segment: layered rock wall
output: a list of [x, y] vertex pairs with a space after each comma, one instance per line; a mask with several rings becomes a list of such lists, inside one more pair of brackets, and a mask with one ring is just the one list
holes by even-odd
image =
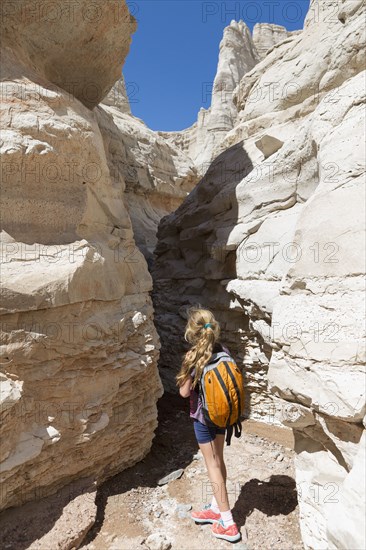
[[[68, 21], [67, 30], [50, 24], [45, 2], [35, 25], [25, 17], [31, 3], [18, 1], [15, 12], [4, 17], [1, 81], [2, 111], [2, 152], [1, 289], [1, 454], [0, 459], [1, 509], [47, 495], [72, 482], [85, 478], [98, 483], [143, 458], [149, 450], [157, 423], [156, 402], [163, 390], [157, 369], [159, 341], [153, 322], [153, 310], [150, 295], [152, 281], [144, 257], [136, 246], [130, 219], [124, 200], [125, 181], [121, 172], [118, 179], [111, 171], [111, 159], [107, 158], [105, 138], [98, 125], [100, 114], [89, 110], [90, 104], [77, 92], [70, 94], [65, 82], [74, 77], [73, 68], [78, 67], [81, 91], [90, 74], [98, 76], [98, 87], [103, 93], [111, 87], [126, 55], [134, 23], [123, 2], [111, 1], [101, 10], [98, 24], [85, 24], [87, 1], [75, 4], [75, 18]], [[64, 46], [56, 51], [49, 42], [51, 36], [55, 44], [60, 40]], [[113, 23], [116, 10], [121, 10], [118, 25]]]
[[173, 389], [173, 378], [184, 350], [181, 340], [187, 306], [193, 303], [212, 307], [223, 327], [223, 337], [244, 369], [246, 381], [246, 416], [293, 426], [295, 437], [296, 467], [301, 527], [306, 549], [365, 547], [363, 524], [364, 510], [361, 464], [364, 454], [365, 397], [364, 391], [365, 337], [362, 329], [365, 309], [363, 287], [365, 261], [364, 194], [365, 160], [364, 151], [365, 7], [363, 1], [311, 1], [303, 30], [274, 45], [262, 61], [243, 77], [232, 98], [239, 111], [235, 126], [222, 140], [216, 156], [202, 180], [178, 210], [161, 222], [154, 271], [154, 300], [158, 330], [163, 344], [161, 352], [161, 372], [165, 387]]
[[110, 171], [117, 185], [124, 186], [124, 200], [131, 219], [136, 244], [150, 264], [157, 241], [156, 234], [160, 219], [178, 208], [199, 179], [197, 171], [191, 159], [174, 144], [168, 142], [151, 129], [139, 118], [132, 116], [123, 79], [116, 83], [108, 95], [96, 109], [97, 119], [103, 138]]
[[254, 25], [252, 34], [253, 42], [257, 52], [260, 59], [264, 58], [269, 50], [276, 44], [284, 40], [293, 34], [300, 31], [289, 31], [283, 26], [274, 24], [262, 23], [258, 23]]

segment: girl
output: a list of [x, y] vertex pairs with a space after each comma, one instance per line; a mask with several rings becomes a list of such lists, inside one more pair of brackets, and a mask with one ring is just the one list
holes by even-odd
[[190, 397], [190, 416], [193, 420], [194, 429], [197, 441], [203, 455], [214, 495], [211, 504], [207, 504], [202, 511], [193, 511], [191, 516], [198, 523], [213, 523], [212, 532], [214, 536], [232, 542], [239, 540], [241, 536], [237, 526], [233, 519], [229, 504], [226, 486], [226, 467], [224, 461], [223, 452], [225, 437], [225, 428], [212, 428], [206, 425], [202, 412], [202, 402], [200, 397], [198, 384], [203, 368], [215, 353], [228, 350], [218, 342], [220, 334], [220, 327], [212, 312], [206, 309], [191, 307], [188, 311], [188, 318], [184, 337], [193, 347], [185, 354], [182, 366], [176, 378], [176, 382], [179, 387], [181, 397]]

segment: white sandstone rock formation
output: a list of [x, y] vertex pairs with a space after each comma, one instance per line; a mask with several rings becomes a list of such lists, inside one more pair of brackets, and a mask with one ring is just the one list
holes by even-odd
[[299, 31], [289, 31], [283, 26], [274, 24], [264, 23], [256, 23], [253, 28], [252, 39], [259, 57], [262, 59], [266, 56], [268, 50], [272, 49], [274, 45], [284, 40], [293, 34], [297, 33], [298, 35]]
[[[135, 25], [123, 2], [111, 0], [107, 6], [100, 1], [93, 4], [101, 9], [98, 24], [86, 23], [87, 1], [74, 4], [75, 18], [50, 21], [46, 3], [38, 3], [43, 15], [34, 22], [10, 14], [4, 18], [1, 83], [2, 111], [2, 208], [1, 245], [2, 258], [1, 341], [1, 454], [0, 459], [1, 509], [54, 493], [58, 489], [81, 478], [92, 478], [98, 483], [143, 458], [149, 452], [157, 423], [156, 401], [163, 391], [157, 368], [159, 341], [153, 322], [153, 310], [150, 295], [152, 280], [145, 260], [135, 243], [131, 221], [124, 203], [124, 178], [111, 173], [111, 160], [107, 158], [104, 139], [98, 125], [99, 115], [83, 104], [81, 90], [91, 73], [97, 76], [99, 89], [108, 91], [123, 63]], [[80, 80], [73, 97], [66, 86], [77, 66]], [[16, 9], [30, 10], [30, 1], [17, 1]], [[119, 12], [118, 24], [111, 23]], [[53, 51], [59, 41], [57, 57]]]
[[106, 96], [102, 101], [102, 104], [107, 106], [114, 107], [120, 112], [132, 115], [128, 96], [125, 81], [123, 74], [119, 79], [113, 86], [109, 92]]
[[[365, 534], [361, 527], [364, 516], [364, 496], [358, 486], [362, 478], [355, 483], [357, 475], [353, 474], [354, 458], [357, 453], [364, 453], [362, 436], [364, 429], [362, 422], [365, 416], [365, 337], [361, 330], [366, 309], [364, 288], [365, 248], [365, 156], [362, 142], [365, 120], [365, 71], [348, 79], [337, 89], [338, 101], [332, 102], [333, 91], [326, 95], [315, 111], [310, 123], [310, 136], [316, 142], [319, 171], [319, 180], [316, 190], [305, 204], [297, 221], [293, 240], [295, 248], [302, 253], [288, 270], [282, 280], [280, 294], [275, 303], [273, 311], [274, 340], [279, 349], [273, 352], [268, 375], [270, 386], [275, 394], [284, 399], [307, 408], [310, 414], [307, 423], [298, 429], [296, 418], [287, 423], [295, 429], [297, 483], [301, 486], [300, 511], [301, 529], [306, 547], [320, 548], [326, 540], [329, 548], [362, 548], [365, 544]], [[333, 520], [335, 509], [345, 520], [341, 529]], [[350, 484], [355, 493], [352, 497], [352, 512], [348, 507]], [[329, 178], [329, 169], [334, 170]]]
[[[116, 185], [124, 186], [124, 200], [131, 219], [136, 244], [150, 264], [157, 241], [156, 234], [158, 225], [161, 218], [178, 208], [199, 179], [197, 171], [191, 159], [175, 145], [169, 142], [147, 127], [143, 121], [131, 114], [123, 79], [121, 79], [99, 106], [95, 110], [98, 122], [103, 138], [109, 168]], [[133, 250], [131, 250], [131, 260], [133, 261]]]
[[274, 46], [261, 61], [243, 77], [234, 94], [234, 102], [239, 112], [234, 128], [222, 140], [216, 156], [202, 180], [176, 212], [161, 221], [153, 273], [155, 316], [162, 343], [161, 356], [161, 375], [167, 388], [172, 389], [183, 349], [181, 336], [187, 304], [199, 303], [214, 310], [223, 326], [223, 338], [244, 368], [246, 380], [246, 416], [292, 426], [295, 434], [296, 467], [302, 536], [306, 550], [364, 548], [364, 494], [360, 469], [364, 450], [365, 403], [364, 386], [364, 305], [365, 237], [364, 186], [365, 50], [364, 3], [358, 0], [311, 2], [302, 32], [294, 34]]
[[[254, 27], [252, 36], [246, 22], [233, 20], [224, 30], [223, 38], [220, 44], [217, 72], [213, 83], [211, 105], [208, 109], [200, 108], [197, 120], [193, 126], [180, 132], [159, 132], [160, 135], [179, 146], [181, 150], [187, 153], [194, 162], [200, 174], [204, 175], [215, 155], [217, 147], [228, 132], [234, 127], [237, 117], [237, 110], [233, 102], [233, 93], [243, 76], [251, 70], [264, 56], [264, 52], [278, 42], [291, 35], [284, 27], [270, 24], [259, 24]], [[209, 94], [209, 82], [203, 92]]]
[[196, 150], [193, 156], [195, 162], [200, 168], [200, 172], [204, 173], [212, 158], [212, 152], [216, 145], [229, 130], [233, 128], [237, 115], [237, 111], [232, 100], [233, 91], [244, 75], [252, 69], [259, 60], [252, 39], [249, 28], [243, 21], [232, 21], [230, 25], [225, 28], [223, 38], [220, 44], [217, 72], [213, 84], [211, 105], [208, 112], [200, 111], [197, 123], [195, 146]]

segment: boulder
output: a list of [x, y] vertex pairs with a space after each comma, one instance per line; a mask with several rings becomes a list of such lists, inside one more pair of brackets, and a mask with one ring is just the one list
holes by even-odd
[[2, 46], [10, 48], [23, 65], [34, 70], [39, 76], [70, 94], [70, 99], [76, 98], [90, 109], [94, 107], [104, 98], [121, 75], [122, 65], [130, 47], [131, 37], [137, 27], [136, 21], [129, 11], [125, 1], [108, 0], [108, 10], [103, 0], [95, 0], [91, 3], [87, 0], [79, 0], [75, 2], [49, 2], [45, 0], [18, 0], [14, 2], [6, 2], [2, 9]]

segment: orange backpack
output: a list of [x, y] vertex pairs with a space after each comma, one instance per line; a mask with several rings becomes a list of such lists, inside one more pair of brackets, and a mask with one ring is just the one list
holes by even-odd
[[244, 401], [243, 375], [233, 359], [227, 352], [223, 351], [218, 353], [214, 353], [209, 361], [205, 366], [202, 373], [200, 381], [200, 392], [202, 403], [202, 410], [205, 421], [208, 426], [222, 428], [226, 428], [227, 432], [226, 438], [226, 442], [229, 447], [233, 431], [235, 428], [235, 437], [241, 437], [241, 416], [243, 412]]

